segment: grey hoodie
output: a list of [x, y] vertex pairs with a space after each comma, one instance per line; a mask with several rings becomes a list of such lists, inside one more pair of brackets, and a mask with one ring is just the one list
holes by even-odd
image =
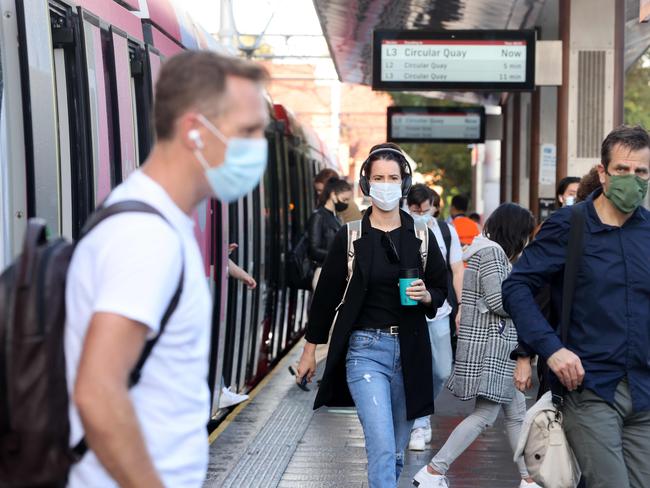
[[497, 242], [493, 241], [482, 235], [478, 235], [480, 236], [475, 237], [472, 243], [463, 253], [463, 261], [467, 262], [474, 255], [481, 250], [486, 248], [495, 247], [502, 250], [501, 246]]

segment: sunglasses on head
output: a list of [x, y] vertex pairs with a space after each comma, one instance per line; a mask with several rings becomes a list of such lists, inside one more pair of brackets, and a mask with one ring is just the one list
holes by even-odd
[[396, 248], [388, 232], [385, 232], [381, 238], [381, 242], [386, 252], [388, 260], [392, 264], [400, 264], [400, 258]]

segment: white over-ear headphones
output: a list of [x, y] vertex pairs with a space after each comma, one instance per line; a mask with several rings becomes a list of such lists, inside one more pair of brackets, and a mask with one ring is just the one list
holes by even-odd
[[197, 129], [193, 129], [188, 132], [188, 136], [195, 144], [197, 149], [203, 149], [204, 145], [199, 132]]

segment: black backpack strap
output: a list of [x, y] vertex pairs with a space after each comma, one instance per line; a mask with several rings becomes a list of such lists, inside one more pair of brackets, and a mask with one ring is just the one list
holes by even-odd
[[[182, 294], [184, 281], [184, 257], [183, 255], [181, 272], [178, 284], [174, 294], [162, 317], [158, 333], [151, 339], [146, 342], [142, 352], [134, 368], [131, 372], [128, 385], [129, 389], [138, 383], [141, 377], [141, 372], [155, 345], [165, 330], [166, 326], [177, 307]], [[98, 225], [106, 219], [118, 214], [133, 212], [154, 214], [160, 217], [171, 226], [171, 224], [165, 216], [154, 207], [143, 202], [130, 200], [116, 203], [107, 207], [100, 207], [88, 220], [81, 233], [80, 240], [87, 235]], [[73, 457], [76, 462], [80, 461], [88, 449], [85, 436], [72, 448]]]
[[[568, 340], [568, 330], [570, 325], [572, 306], [580, 263], [583, 252], [584, 231], [585, 221], [583, 205], [574, 205], [571, 210], [569, 237], [563, 278], [563, 284], [561, 314], [559, 328], [560, 326], [560, 336], [563, 346], [566, 347]], [[554, 381], [552, 388], [553, 401], [556, 406], [561, 407], [566, 390], [559, 381]]]
[[82, 230], [78, 242], [94, 229], [98, 225], [105, 220], [115, 215], [123, 213], [147, 213], [157, 215], [171, 226], [166, 217], [158, 210], [154, 207], [144, 202], [135, 200], [126, 200], [107, 206], [102, 205], [89, 217]]

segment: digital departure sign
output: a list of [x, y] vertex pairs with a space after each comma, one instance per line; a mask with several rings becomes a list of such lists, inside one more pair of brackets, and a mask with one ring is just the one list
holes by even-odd
[[499, 91], [534, 90], [534, 64], [536, 31], [433, 31], [411, 30], [407, 31], [375, 31], [373, 41], [373, 90], [482, 90]]
[[481, 107], [388, 107], [387, 116], [388, 140], [393, 142], [448, 143], [474, 143], [485, 142], [485, 110]]

